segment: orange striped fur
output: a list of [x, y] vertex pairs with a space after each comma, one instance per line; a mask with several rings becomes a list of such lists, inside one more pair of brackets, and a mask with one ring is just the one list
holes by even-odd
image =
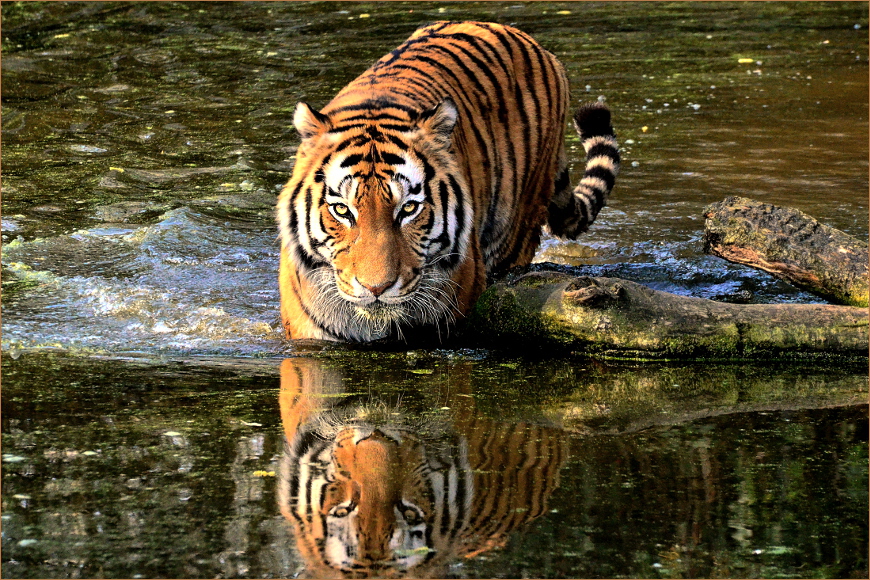
[[574, 120], [587, 151], [587, 173], [573, 192], [570, 186], [563, 140], [569, 101], [568, 81], [560, 62], [525, 33], [510, 27], [492, 23], [440, 22], [422, 28], [343, 89], [319, 112], [299, 103], [293, 121], [302, 138], [292, 176], [280, 195], [277, 211], [282, 241], [280, 275], [282, 318], [287, 337], [366, 341], [418, 332], [441, 332], [468, 313], [490, 278], [531, 261], [545, 226], [557, 235], [572, 238], [586, 230], [606, 201], [620, 165], [609, 112], [600, 102], [580, 108]]
[[350, 396], [344, 397], [348, 376], [316, 359], [293, 358], [282, 361], [279, 401], [286, 442], [278, 470], [278, 504], [295, 537], [297, 550], [306, 567], [304, 577], [327, 578], [375, 578], [421, 577], [444, 578], [450, 564], [460, 557], [470, 558], [505, 545], [512, 533], [548, 512], [548, 501], [559, 485], [559, 473], [570, 456], [567, 435], [558, 428], [492, 420], [479, 411], [470, 395], [472, 365], [460, 363], [450, 367], [450, 381], [427, 385], [451, 411], [431, 420], [405, 415], [400, 408], [361, 403]]

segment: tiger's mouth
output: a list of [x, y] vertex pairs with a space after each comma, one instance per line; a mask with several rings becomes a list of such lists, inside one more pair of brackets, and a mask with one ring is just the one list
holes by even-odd
[[354, 288], [341, 280], [336, 272], [336, 287], [343, 299], [357, 307], [367, 309], [373, 313], [401, 305], [413, 300], [415, 294], [419, 289], [422, 276], [401, 285], [395, 293], [373, 294], [364, 290], [358, 295], [359, 288]]
[[373, 321], [390, 321], [399, 318], [404, 309], [401, 303], [386, 303], [378, 299], [368, 304], [354, 304], [356, 310], [359, 315], [365, 319]]
[[333, 268], [319, 268], [312, 273], [309, 279], [313, 286], [312, 299], [313, 309], [331, 326], [338, 329], [337, 334], [351, 340], [374, 340], [395, 334], [402, 339], [403, 329], [410, 325], [433, 324], [446, 330], [454, 320], [453, 310], [456, 306], [455, 285], [447, 274], [436, 268], [429, 267], [424, 269], [420, 276], [404, 288], [400, 296], [381, 296], [364, 299], [349, 294]]

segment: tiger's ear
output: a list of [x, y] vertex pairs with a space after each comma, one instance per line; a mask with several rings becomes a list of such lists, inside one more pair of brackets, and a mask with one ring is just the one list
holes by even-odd
[[417, 122], [419, 128], [429, 132], [445, 141], [449, 140], [458, 117], [458, 112], [454, 101], [448, 97], [432, 109], [422, 112]]
[[299, 102], [296, 107], [294, 115], [294, 125], [303, 140], [325, 132], [330, 128], [329, 118], [321, 113], [310, 108], [309, 105], [303, 102]]

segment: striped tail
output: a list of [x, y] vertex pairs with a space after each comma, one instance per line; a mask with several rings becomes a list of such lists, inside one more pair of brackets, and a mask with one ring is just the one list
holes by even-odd
[[605, 204], [619, 170], [620, 160], [617, 143], [611, 123], [610, 110], [602, 103], [597, 101], [582, 105], [574, 114], [574, 123], [587, 154], [585, 173], [579, 184], [571, 192], [566, 167], [557, 180], [557, 189], [550, 205], [548, 223], [551, 233], [556, 236], [564, 238], [575, 239], [587, 230]]

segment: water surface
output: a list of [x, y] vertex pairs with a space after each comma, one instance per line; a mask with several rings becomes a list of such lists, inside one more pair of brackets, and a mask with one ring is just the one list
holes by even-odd
[[[867, 439], [866, 379], [861, 368], [778, 367], [765, 369], [703, 365], [610, 366], [576, 361], [523, 361], [462, 352], [415, 352], [290, 358], [282, 362], [204, 359], [168, 361], [73, 358], [51, 354], [26, 354], [3, 362], [3, 577], [244, 577], [337, 576], [305, 546], [320, 535], [293, 519], [286, 492], [307, 464], [288, 451], [306, 429], [368, 425], [418, 441], [434, 471], [455, 465], [455, 479], [468, 480], [469, 505], [444, 495], [426, 510], [432, 557], [405, 571], [419, 577], [854, 577], [866, 569]], [[438, 516], [450, 507], [455, 513], [449, 518]], [[375, 475], [397, 475], [394, 467]]]
[[[615, 190], [591, 231], [576, 243], [546, 239], [535, 260], [574, 265], [590, 275], [614, 275], [680, 294], [743, 302], [820, 302], [818, 298], [758, 272], [702, 254], [703, 208], [731, 194], [791, 206], [864, 240], [868, 233], [868, 13], [866, 3], [2, 3], [3, 576], [7, 577], [280, 577], [322, 574], [304, 543], [311, 531], [294, 523], [285, 492], [302, 462], [284, 447], [310, 429], [384, 429], [463, 482], [470, 505], [455, 507], [443, 525], [428, 528], [439, 546], [413, 547], [413, 517], [399, 556], [406, 573], [439, 577], [867, 577], [867, 365], [746, 361], [739, 364], [610, 364], [581, 358], [530, 360], [479, 350], [377, 352], [281, 340], [278, 321], [276, 195], [292, 170], [297, 139], [291, 116], [299, 99], [321, 107], [344, 85], [422, 24], [441, 19], [498, 21], [520, 27], [557, 55], [567, 68], [575, 104], [603, 97], [612, 108], [624, 162]], [[295, 415], [287, 394], [296, 388], [317, 404], [311, 413]], [[582, 171], [580, 143], [572, 134], [568, 147], [575, 182]]]

